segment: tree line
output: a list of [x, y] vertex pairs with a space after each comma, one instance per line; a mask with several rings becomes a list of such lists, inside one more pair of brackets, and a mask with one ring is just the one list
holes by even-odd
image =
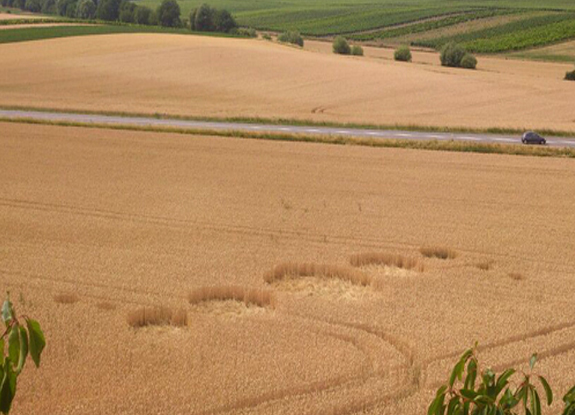
[[144, 25], [155, 25], [165, 27], [182, 28], [186, 27], [194, 31], [201, 31], [248, 34], [252, 32], [238, 30], [238, 26], [231, 13], [224, 9], [217, 9], [204, 4], [193, 10], [188, 18], [182, 18], [180, 7], [176, 0], [165, 0], [154, 10], [148, 7], [138, 5], [131, 1], [125, 0], [0, 0], [0, 4], [4, 7], [11, 7], [35, 13], [90, 20], [96, 20]]

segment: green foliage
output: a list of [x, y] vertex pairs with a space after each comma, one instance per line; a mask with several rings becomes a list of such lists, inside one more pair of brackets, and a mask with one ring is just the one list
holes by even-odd
[[119, 15], [121, 0], [100, 0], [97, 7], [96, 14], [96, 18], [100, 20], [111, 21], [115, 21], [118, 19]]
[[344, 37], [340, 36], [339, 36], [334, 39], [332, 47], [333, 51], [333, 53], [339, 54], [348, 55], [351, 53], [351, 49], [347, 41]]
[[[237, 23], [231, 14], [227, 10], [223, 9], [221, 10], [215, 10], [214, 17], [214, 24], [217, 31], [226, 33], [233, 29], [237, 27]], [[250, 37], [254, 37], [257, 36], [254, 29], [248, 28], [247, 30]]]
[[56, 2], [56, 6], [57, 14], [61, 16], [66, 16], [67, 12], [67, 9], [72, 7], [73, 4], [75, 4], [75, 0], [57, 0]]
[[[532, 355], [530, 362], [530, 369], [528, 373], [518, 372], [514, 369], [508, 369], [503, 371], [498, 375], [489, 368], [480, 372], [478, 359], [476, 353], [476, 347], [464, 352], [452, 371], [448, 383], [439, 388], [434, 399], [428, 407], [428, 415], [456, 415], [463, 414], [478, 415], [483, 414], [506, 415], [526, 414], [533, 415], [541, 415], [541, 398], [539, 393], [541, 387], [545, 394], [545, 402], [549, 407], [553, 400], [553, 393], [545, 378], [533, 372], [537, 358], [536, 354]], [[511, 383], [510, 379], [519, 376], [516, 382]]]
[[130, 1], [122, 1], [119, 12], [119, 16], [118, 21], [125, 23], [134, 23], [135, 19], [135, 14], [136, 4]]
[[295, 31], [289, 31], [279, 34], [278, 36], [278, 41], [298, 45], [303, 48], [304, 42], [303, 37], [301, 36], [299, 32]]
[[263, 39], [266, 40], [272, 40], [271, 34], [270, 36], [268, 33], [264, 33], [262, 36]]
[[333, 3], [327, 7], [324, 3], [300, 3], [299, 7], [291, 6], [277, 7], [267, 10], [246, 11], [238, 15], [240, 24], [253, 26], [259, 29], [266, 29], [280, 31], [297, 30], [304, 34], [318, 36], [344, 34], [376, 29], [413, 22], [443, 15], [447, 13], [457, 12], [470, 9], [456, 6], [427, 7], [428, 3], [421, 2], [420, 4], [407, 6], [406, 5], [390, 4], [383, 8], [378, 2], [364, 4], [356, 0], [348, 0], [344, 3]]
[[41, 12], [44, 14], [57, 14], [56, 1], [57, 0], [44, 0], [42, 5]]
[[575, 70], [572, 71], [568, 72], [567, 72], [564, 79], [567, 80], [571, 81], [575, 81]]
[[[113, 24], [107, 25], [62, 26], [27, 28], [0, 30], [0, 44], [65, 37], [107, 34], [130, 33], [165, 33], [189, 35], [195, 34], [186, 29], [180, 28], [165, 28], [151, 25], [149, 26], [137, 26]], [[150, 22], [155, 17], [153, 12], [150, 17]], [[217, 36], [212, 34], [204, 34], [207, 36]], [[217, 34], [218, 36], [227, 36], [223, 34]]]
[[181, 13], [179, 5], [176, 0], [163, 0], [156, 10], [158, 22], [159, 25], [163, 27], [181, 27], [180, 15]]
[[206, 4], [202, 4], [199, 8], [193, 10], [190, 15], [190, 29], [196, 31], [231, 33], [233, 31], [237, 28], [237, 23], [231, 14], [226, 10], [219, 10], [211, 7]]
[[36, 13], [39, 13], [42, 9], [42, 0], [26, 0], [25, 3], [25, 10]]
[[351, 39], [360, 40], [388, 39], [418, 33], [423, 33], [429, 31], [452, 26], [476, 20], [517, 13], [517, 11], [508, 9], [500, 9], [486, 8], [488, 9], [476, 11], [476, 9], [467, 10], [459, 14], [453, 15], [450, 11], [440, 18], [397, 27], [393, 27], [377, 31], [350, 36]]
[[257, 37], [257, 33], [255, 29], [251, 28], [240, 28], [238, 29], [234, 28], [229, 32], [231, 33], [242, 37], [255, 38]]
[[568, 39], [575, 38], [575, 13], [565, 13], [549, 12], [543, 15], [527, 18], [493, 27], [464, 33], [448, 37], [442, 37], [420, 41], [414, 41], [415, 45], [427, 47], [439, 48], [448, 43], [453, 42], [462, 44], [469, 52], [486, 53], [494, 53], [521, 49], [548, 44]]
[[404, 45], [395, 50], [394, 54], [394, 58], [396, 61], [411, 62], [412, 60], [412, 55], [409, 47], [410, 46]]
[[93, 0], [80, 0], [76, 8], [76, 17], [82, 19], [94, 19], [96, 12], [96, 6]]
[[200, 7], [192, 11], [190, 15], [190, 24], [191, 30], [198, 31], [214, 31], [215, 29], [213, 22], [213, 11], [209, 5], [203, 3]]
[[358, 56], [363, 56], [364, 54], [363, 48], [362, 47], [358, 45], [355, 45], [351, 47], [351, 55]]
[[3, 304], [2, 309], [2, 320], [6, 329], [0, 338], [0, 413], [9, 414], [15, 396], [18, 377], [24, 368], [29, 354], [37, 368], [40, 366], [41, 356], [46, 344], [44, 335], [38, 322], [27, 317], [18, 317], [11, 302], [7, 294], [7, 298]]
[[460, 65], [460, 67], [467, 69], [476, 69], [477, 64], [477, 60], [472, 54], [468, 53], [466, 53], [461, 60]]
[[138, 6], [135, 11], [134, 14], [134, 21], [136, 24], [145, 25], [149, 25], [152, 12], [152, 10], [147, 7], [142, 6]]
[[459, 45], [454, 43], [448, 43], [443, 47], [441, 51], [440, 58], [442, 66], [455, 67], [460, 67], [461, 62], [466, 53], [465, 49]]

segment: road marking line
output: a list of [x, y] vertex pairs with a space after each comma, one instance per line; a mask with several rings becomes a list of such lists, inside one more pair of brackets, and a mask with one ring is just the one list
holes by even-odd
[[437, 135], [428, 135], [425, 137], [435, 139], [441, 139], [445, 137], [438, 135]]
[[304, 131], [308, 132], [317, 133], [315, 132], [320, 132], [320, 130], [316, 129], [307, 129]]
[[457, 139], [466, 140], [481, 141], [481, 139], [480, 138], [465, 136], [459, 136], [461, 137], [456, 137]]
[[279, 130], [284, 131], [291, 131], [291, 129], [286, 127], [281, 127], [283, 128], [279, 128]]
[[404, 137], [413, 137], [413, 135], [411, 134], [398, 133], [395, 135], [399, 136]]
[[350, 134], [350, 131], [342, 130], [338, 131], [337, 131], [334, 133], [341, 134]]
[[379, 132], [367, 132], [368, 135], [383, 135], [383, 133]]

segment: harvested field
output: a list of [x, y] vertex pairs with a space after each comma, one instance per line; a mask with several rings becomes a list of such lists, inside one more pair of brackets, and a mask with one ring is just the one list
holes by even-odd
[[[75, 23], [38, 23], [36, 24], [14, 24], [0, 25], [0, 30], [21, 29], [39, 28], [54, 27], [78, 26], [88, 26], [87, 24]], [[92, 26], [94, 25], [89, 25]]]
[[[479, 58], [479, 71], [469, 71], [440, 67], [437, 53], [414, 55], [415, 64], [404, 64], [376, 58], [369, 49], [364, 58], [348, 57], [309, 52], [264, 41], [158, 34], [122, 34], [78, 37], [0, 45], [0, 61], [4, 75], [0, 81], [0, 104], [61, 109], [165, 113], [191, 116], [285, 118], [320, 121], [478, 128], [499, 127], [545, 129], [575, 131], [575, 118], [570, 104], [574, 91], [561, 79], [573, 65], [517, 62], [490, 58]], [[330, 43], [321, 46], [331, 48]]]
[[533, 59], [537, 60], [558, 62], [575, 63], [575, 41], [571, 41], [541, 48], [536, 48], [526, 51], [511, 54], [512, 57], [515, 57], [527, 59]]
[[[24, 370], [13, 410], [14, 415], [67, 414], [278, 414], [357, 413], [408, 415], [421, 414], [439, 382], [446, 379], [456, 356], [477, 339], [485, 363], [501, 366], [539, 351], [542, 371], [560, 368], [557, 396], [575, 381], [575, 317], [571, 293], [575, 271], [575, 192], [575, 163], [571, 160], [370, 148], [5, 123], [0, 123], [0, 276], [3, 290], [10, 290], [17, 310], [41, 321], [48, 341], [40, 370]], [[409, 276], [379, 274], [372, 263], [355, 269], [383, 282], [376, 291], [332, 277], [328, 279], [338, 285], [309, 291], [265, 283], [263, 275], [281, 263], [316, 264], [350, 267], [350, 256], [365, 253], [382, 253], [421, 260], [423, 272], [395, 268]], [[204, 287], [234, 287], [272, 293], [276, 307], [248, 307], [237, 301], [199, 301], [208, 298], [228, 298], [230, 290], [210, 291]], [[133, 328], [127, 322], [147, 321], [141, 310], [185, 310], [188, 325]], [[457, 251], [457, 258], [446, 260], [422, 257], [419, 248], [440, 246]], [[81, 300], [72, 304], [59, 304], [54, 297], [73, 294]], [[234, 303], [237, 318], [223, 318], [230, 310], [216, 303]], [[479, 270], [477, 263], [497, 263], [496, 267]]]
[[0, 11], [0, 20], [11, 20], [32, 19], [39, 19], [46, 18], [46, 16], [30, 14], [28, 13], [17, 14], [11, 13], [1, 13]]

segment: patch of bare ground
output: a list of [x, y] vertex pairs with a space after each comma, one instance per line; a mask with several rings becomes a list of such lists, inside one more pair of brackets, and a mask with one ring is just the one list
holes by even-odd
[[74, 23], [46, 23], [28, 24], [22, 23], [24, 24], [14, 24], [0, 25], [0, 30], [20, 29], [33, 28], [45, 28], [49, 27], [70, 26], [88, 26], [88, 24]]
[[28, 14], [22, 13], [24, 14], [3, 13], [0, 12], [0, 20], [11, 20], [32, 19], [39, 19], [46, 18], [46, 16], [41, 16], [33, 14]]
[[174, 309], [167, 307], [142, 307], [129, 313], [127, 317], [127, 322], [131, 327], [138, 328], [149, 326], [167, 326], [182, 327], [188, 325], [188, 318], [187, 311], [183, 309]]
[[443, 259], [443, 260], [456, 258], [458, 256], [457, 251], [450, 248], [438, 246], [427, 246], [420, 248], [420, 252], [424, 257], [433, 258]]
[[79, 301], [79, 299], [80, 299], [78, 295], [74, 293], [59, 293], [55, 295], [54, 294], [53, 298], [56, 303], [65, 304], [73, 304]]

